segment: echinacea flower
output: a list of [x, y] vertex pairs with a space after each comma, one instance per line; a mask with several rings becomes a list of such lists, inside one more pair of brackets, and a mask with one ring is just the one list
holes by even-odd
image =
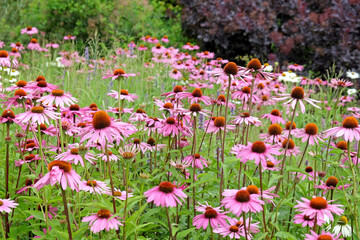
[[331, 82], [333, 86], [338, 87], [348, 87], [353, 85], [354, 84], [350, 81], [342, 79], [331, 79]]
[[80, 163], [83, 168], [84, 166], [83, 156], [84, 156], [84, 158], [92, 164], [94, 164], [95, 163], [91, 160], [96, 160], [95, 156], [92, 153], [88, 152], [87, 152], [83, 155], [80, 155], [79, 153], [79, 149], [77, 148], [72, 148], [67, 151], [60, 154], [55, 157], [55, 160], [59, 160], [66, 161], [70, 162], [70, 161], [76, 165]]
[[199, 154], [193, 154], [195, 155], [190, 155], [184, 158], [183, 163], [186, 165], [191, 165], [193, 167], [195, 166], [196, 168], [203, 169], [203, 167], [207, 167], [208, 165], [208, 161]]
[[244, 163], [245, 163], [250, 160], [254, 160], [257, 165], [261, 162], [263, 166], [266, 166], [266, 162], [269, 161], [273, 161], [275, 162], [276, 160], [273, 155], [280, 155], [280, 154], [277, 149], [273, 146], [269, 144], [267, 144], [261, 141], [256, 141], [252, 143], [250, 141], [247, 146], [241, 145], [241, 149], [240, 147], [237, 152], [233, 152], [237, 157], [241, 159], [240, 161]]
[[347, 77], [351, 79], [358, 79], [360, 76], [360, 74], [356, 72], [352, 71], [347, 71], [346, 74]]
[[306, 125], [304, 129], [298, 129], [294, 135], [297, 138], [301, 138], [302, 142], [310, 141], [309, 142], [310, 145], [314, 145], [316, 143], [318, 146], [319, 142], [319, 141], [323, 141], [320, 137], [318, 133], [318, 128], [316, 124], [314, 123], [310, 123]]
[[223, 131], [225, 130], [225, 124], [226, 126], [226, 131], [230, 131], [235, 129], [235, 126], [233, 125], [226, 124], [225, 119], [224, 117], [218, 116], [220, 117], [215, 117], [213, 121], [211, 120], [213, 119], [207, 120], [210, 121], [210, 125], [208, 122], [205, 122], [205, 125], [208, 126], [207, 129], [207, 133], [216, 133], [220, 131], [220, 130]]
[[299, 102], [302, 114], [303, 113], [305, 113], [305, 106], [303, 102], [303, 100], [305, 101], [314, 107], [317, 108], [322, 109], [314, 103], [318, 103], [321, 101], [319, 101], [305, 97], [305, 93], [303, 88], [301, 87], [296, 87], [294, 88], [293, 88], [290, 94], [278, 94], [279, 96], [283, 96], [279, 98], [275, 98], [273, 99], [278, 101], [285, 100], [289, 100], [284, 103], [285, 104], [291, 104], [291, 106], [294, 110], [297, 101]]
[[257, 126], [258, 126], [262, 123], [261, 122], [257, 117], [250, 116], [249, 113], [245, 112], [244, 112], [234, 118], [233, 123], [237, 125], [239, 125], [243, 124], [243, 123], [247, 125], [251, 124]]
[[195, 216], [193, 220], [193, 225], [198, 229], [203, 228], [204, 230], [208, 227], [209, 223], [214, 230], [220, 226], [226, 226], [227, 224], [226, 219], [229, 219], [226, 215], [227, 212], [222, 212], [221, 208], [219, 207], [215, 207], [215, 208], [211, 206], [206, 203], [206, 205], [199, 204], [201, 205], [195, 209], [199, 212], [202, 212], [202, 214], [198, 215]]
[[342, 127], [335, 127], [324, 131], [325, 135], [325, 137], [333, 136], [338, 137], [343, 136], [344, 140], [352, 142], [355, 138], [358, 142], [360, 139], [360, 127], [356, 118], [352, 117], [347, 117], [343, 120]]
[[66, 40], [75, 40], [76, 38], [76, 36], [66, 35], [68, 36], [64, 36], [63, 39]]
[[95, 192], [99, 194], [106, 193], [110, 191], [110, 189], [106, 184], [105, 182], [93, 180], [90, 180], [86, 181], [82, 181], [79, 186], [79, 189], [88, 192], [93, 193]]
[[55, 112], [45, 109], [41, 106], [34, 106], [36, 107], [32, 107], [31, 110], [23, 113], [21, 113], [16, 116], [16, 120], [17, 120], [23, 123], [29, 123], [29, 122], [37, 124], [45, 124], [43, 123], [49, 124], [49, 119], [51, 119], [55, 120], [59, 118], [59, 113]]
[[11, 66], [11, 62], [8, 52], [4, 50], [0, 50], [0, 66], [3, 67], [9, 67]]
[[304, 240], [336, 240], [340, 240], [339, 238], [340, 234], [336, 235], [337, 234], [332, 234], [328, 232], [322, 231], [321, 234], [317, 234], [315, 231], [311, 230], [310, 229], [310, 234], [305, 234], [306, 238]]
[[227, 189], [221, 194], [226, 197], [222, 200], [222, 204], [238, 217], [244, 212], [246, 213], [249, 212], [260, 212], [262, 209], [262, 205], [266, 204], [261, 200], [259, 199], [261, 195], [257, 194], [250, 194], [247, 190], [243, 190]]
[[[315, 223], [315, 218], [312, 218], [305, 214], [301, 213], [300, 214], [296, 214], [293, 219], [295, 224], [301, 224], [301, 225], [303, 228], [307, 226], [312, 227], [310, 228], [314, 227]], [[326, 222], [322, 220], [319, 221], [321, 221], [320, 224], [321, 225]]]
[[329, 201], [322, 197], [317, 197], [315, 196], [310, 200], [302, 197], [301, 199], [303, 202], [297, 200], [297, 205], [293, 208], [297, 209], [297, 211], [306, 215], [310, 217], [311, 218], [316, 218], [315, 220], [316, 224], [320, 226], [324, 221], [327, 222], [330, 220], [334, 220], [332, 213], [339, 215], [341, 214], [345, 211], [344, 210], [340, 208], [343, 205], [333, 204], [329, 204], [335, 200]]
[[[120, 189], [114, 188], [114, 193], [113, 197], [121, 200], [126, 200], [126, 198], [134, 197], [133, 196], [133, 194], [128, 191], [129, 192], [125, 191], [121, 191]], [[107, 194], [111, 196], [112, 196], [112, 193], [110, 189], [106, 194]]]
[[46, 96], [44, 96], [37, 100], [37, 101], [42, 103], [44, 105], [48, 105], [52, 106], [53, 104], [57, 107], [59, 107], [63, 108], [65, 105], [69, 106], [77, 102], [77, 99], [73, 97], [72, 97], [70, 93], [64, 93], [64, 91], [63, 90], [55, 89], [57, 90], [53, 90], [51, 94]]
[[197, 103], [200, 101], [201, 101], [206, 105], [211, 105], [212, 103], [212, 101], [210, 97], [204, 96], [201, 89], [199, 88], [195, 88], [192, 93], [187, 92], [183, 92], [179, 93], [179, 96], [182, 98], [188, 98], [188, 100], [191, 104], [196, 103]]
[[169, 72], [169, 76], [173, 79], [177, 80], [181, 78], [182, 77], [182, 73], [178, 70], [177, 69], [173, 69], [173, 70]]
[[53, 161], [48, 164], [48, 168], [49, 172], [37, 182], [34, 186], [37, 190], [39, 190], [45, 186], [50, 184], [52, 186], [57, 183], [59, 183], [64, 191], [67, 187], [69, 184], [69, 187], [73, 190], [79, 191], [79, 186], [81, 183], [81, 177], [72, 169], [71, 164], [65, 161], [56, 160], [54, 161]]
[[109, 210], [105, 209], [100, 209], [97, 213], [93, 213], [93, 215], [82, 218], [82, 222], [89, 222], [91, 232], [97, 233], [105, 229], [107, 230], [105, 231], [109, 231], [112, 229], [118, 230], [120, 228], [117, 226], [122, 226], [123, 224], [119, 221], [119, 217], [115, 216], [114, 218], [113, 215]]
[[88, 139], [88, 145], [95, 144], [99, 143], [101, 146], [105, 147], [106, 142], [111, 143], [115, 140], [121, 140], [125, 137], [129, 136], [137, 130], [130, 124], [126, 123], [113, 121], [105, 111], [97, 111], [94, 115], [92, 122], [92, 124], [88, 125], [82, 129], [81, 138], [80, 143]]
[[42, 49], [40, 45], [37, 40], [38, 39], [33, 38], [33, 40], [32, 38], [27, 46], [28, 49], [30, 50], [41, 51]]
[[[129, 94], [128, 90], [124, 89], [121, 89], [120, 93], [120, 100], [127, 100], [129, 102], [134, 102], [134, 100], [138, 98], [138, 96], [133, 94]], [[119, 97], [119, 96], [118, 92], [117, 92], [113, 90], [111, 90], [111, 92], [107, 94], [107, 95], [116, 99], [118, 99]]]
[[20, 204], [16, 203], [14, 202], [16, 201], [9, 199], [0, 199], [0, 210], [1, 214], [3, 212], [10, 213], [12, 208], [17, 208], [15, 207]]
[[292, 64], [288, 66], [288, 69], [291, 70], [297, 71], [301, 71], [305, 68], [301, 65], [299, 65], [295, 63], [296, 64]]
[[[332, 232], [336, 235], [341, 235], [345, 238], [350, 237], [352, 234], [352, 228], [348, 223], [348, 219], [344, 216], [342, 216], [338, 221], [336, 225], [334, 227]], [[330, 225], [325, 229], [328, 231], [330, 231], [331, 227], [331, 225]]]
[[182, 205], [180, 199], [183, 200], [187, 197], [185, 193], [170, 182], [161, 182], [159, 185], [145, 192], [144, 191], [144, 195], [147, 197], [147, 202], [155, 202], [153, 203], [157, 206], [168, 207], [176, 207], [178, 203], [179, 204]]
[[286, 122], [282, 117], [282, 116], [279, 111], [280, 110], [274, 109], [273, 109], [270, 114], [265, 114], [260, 116], [261, 118], [265, 118], [271, 121], [272, 124], [277, 124], [275, 123], [281, 124], [285, 124]]
[[[251, 219], [249, 218], [244, 220], [243, 218], [238, 219], [234, 218], [229, 218], [228, 221], [230, 223], [225, 226], [221, 226], [216, 229], [213, 230], [214, 232], [220, 234], [225, 239], [228, 235], [230, 239], [239, 239], [243, 237], [243, 238], [248, 239], [252, 239], [252, 234], [256, 234], [256, 233], [260, 232], [258, 224], [260, 223], [256, 222], [258, 223], [251, 223]], [[245, 236], [245, 226], [247, 230]]]
[[38, 29], [35, 27], [27, 26], [29, 27], [27, 27], [23, 29], [21, 29], [21, 34], [24, 34], [33, 35], [38, 33]]
[[109, 78], [113, 78], [111, 79], [113, 80], [124, 77], [127, 78], [130, 76], [136, 76], [135, 74], [131, 73], [124, 73], [126, 72], [122, 69], [118, 69], [114, 70], [113, 74], [103, 76], [103, 79]]

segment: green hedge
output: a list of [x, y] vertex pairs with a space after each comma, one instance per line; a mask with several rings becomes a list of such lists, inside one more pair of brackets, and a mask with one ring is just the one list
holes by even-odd
[[27, 0], [1, 0], [6, 2], [0, 8], [0, 41], [11, 42], [22, 38], [25, 40], [26, 36], [20, 36], [20, 29], [29, 26], [34, 26], [46, 33], [46, 38], [54, 41], [58, 41], [66, 35], [74, 35], [85, 41], [97, 34], [102, 42], [112, 43], [114, 41], [119, 40], [125, 42], [136, 40], [142, 36], [147, 35], [155, 36], [160, 38], [164, 35], [168, 35], [170, 41], [174, 42], [182, 43], [186, 41], [182, 35], [180, 17], [180, 7], [167, 1], [131, 0], [36, 0], [31, 1]]

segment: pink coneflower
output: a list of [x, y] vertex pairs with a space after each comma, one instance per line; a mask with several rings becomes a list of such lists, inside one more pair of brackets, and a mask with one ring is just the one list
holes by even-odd
[[335, 88], [338, 87], [348, 87], [353, 85], [354, 84], [350, 81], [342, 79], [331, 79], [331, 83]]
[[137, 121], [141, 122], [145, 121], [148, 117], [148, 116], [144, 110], [140, 108], [135, 111], [135, 112], [130, 115], [129, 120], [130, 121]]
[[341, 233], [340, 232], [337, 236], [334, 232], [334, 234], [329, 233], [331, 232], [326, 232], [323, 230], [320, 235], [315, 232], [316, 231], [310, 230], [310, 233], [312, 234], [305, 234], [306, 238], [303, 240], [340, 240], [339, 236], [340, 238]]
[[[311, 218], [307, 215], [300, 213], [301, 214], [296, 214], [294, 217], [294, 223], [297, 224], [301, 224], [303, 228], [307, 226], [312, 227], [310, 228], [314, 227], [315, 223], [314, 218]], [[325, 224], [325, 221], [321, 221], [321, 226], [324, 222]]]
[[157, 45], [156, 43], [156, 47], [155, 45], [151, 50], [154, 55], [159, 55], [163, 53], [166, 49], [167, 48], [165, 48], [158, 43]]
[[261, 162], [263, 166], [266, 166], [266, 162], [269, 161], [275, 162], [277, 160], [271, 155], [280, 155], [280, 154], [277, 149], [273, 146], [269, 144], [267, 144], [261, 141], [256, 141], [252, 143], [250, 141], [247, 146], [241, 145], [241, 147], [237, 153], [232, 152], [237, 155], [237, 158], [241, 158], [241, 162], [245, 163], [250, 160], [254, 160], [257, 165]]
[[331, 214], [341, 215], [344, 211], [345, 210], [338, 208], [342, 206], [343, 205], [333, 204], [328, 204], [330, 203], [334, 201], [335, 200], [329, 201], [322, 197], [317, 197], [315, 196], [310, 200], [302, 197], [301, 199], [303, 202], [297, 200], [298, 205], [294, 206], [294, 208], [301, 213], [305, 214], [311, 218], [316, 218], [315, 221], [317, 225], [321, 225], [324, 221], [327, 222], [330, 220], [334, 221], [333, 215]]
[[291, 104], [291, 106], [294, 110], [297, 100], [299, 102], [302, 114], [303, 113], [305, 113], [305, 106], [303, 102], [303, 100], [315, 107], [321, 109], [321, 107], [317, 106], [314, 102], [318, 103], [321, 101], [319, 101], [305, 97], [305, 93], [303, 88], [301, 87], [297, 87], [293, 88], [291, 93], [289, 94], [277, 94], [284, 97], [276, 98], [273, 99], [278, 101], [285, 100], [289, 100], [283, 104]]
[[183, 159], [183, 163], [186, 165], [192, 165], [190, 166], [194, 167], [194, 163], [196, 168], [203, 169], [203, 164], [205, 168], [206, 167], [208, 166], [208, 161], [199, 154], [193, 154], [195, 155], [190, 155], [186, 157]]
[[262, 209], [262, 205], [266, 204], [261, 200], [259, 199], [260, 195], [256, 194], [251, 194], [246, 190], [227, 189], [221, 194], [226, 197], [222, 200], [222, 204], [232, 212], [238, 217], [244, 212], [246, 213], [250, 211], [251, 212], [260, 212]]
[[21, 58], [21, 55], [17, 48], [12, 48], [10, 52], [9, 51], [9, 55], [14, 57], [15, 58]]
[[37, 100], [37, 102], [41, 102], [44, 105], [50, 105], [50, 106], [54, 105], [57, 107], [61, 107], [62, 109], [65, 105], [69, 106], [77, 102], [77, 99], [73, 97], [72, 97], [70, 93], [64, 93], [64, 91], [62, 90], [56, 89], [58, 90], [53, 90], [51, 94], [46, 96], [44, 96]]
[[[84, 162], [82, 157], [83, 156], [79, 154], [79, 149], [77, 148], [71, 148], [71, 149], [56, 156], [55, 159], [55, 160], [59, 160], [71, 162], [75, 164], [76, 165], [80, 163], [83, 168], [84, 166]], [[92, 164], [94, 164], [95, 163], [91, 160], [96, 160], [95, 156], [92, 153], [88, 152], [83, 155], [85, 159], [91, 163]]]
[[[299, 149], [299, 147], [296, 147], [294, 141], [291, 139], [285, 139], [281, 144], [282, 149], [281, 150], [280, 154], [285, 154], [285, 151], [287, 144], [288, 146], [286, 153], [286, 156], [296, 156], [300, 154], [302, 152]], [[289, 140], [289, 144], [288, 142]]]
[[[220, 234], [225, 239], [228, 235], [230, 239], [239, 239], [241, 238], [252, 239], [252, 235], [250, 234], [255, 234], [261, 231], [259, 229], [258, 223], [251, 223], [251, 219], [245, 219], [245, 223], [243, 218], [239, 219], [239, 220], [235, 218], [231, 218], [227, 220], [230, 222], [225, 226], [221, 226], [218, 228], [213, 230], [214, 232]], [[247, 230], [246, 235], [245, 236], [245, 233], [244, 224]]]
[[310, 145], [314, 145], [316, 143], [318, 146], [319, 142], [319, 141], [323, 141], [319, 136], [318, 132], [318, 128], [316, 124], [314, 123], [310, 123], [306, 125], [304, 129], [299, 129], [295, 132], [294, 136], [297, 138], [301, 138], [302, 142], [310, 141], [309, 142]]
[[17, 208], [15, 207], [20, 204], [16, 203], [14, 202], [16, 201], [9, 199], [0, 199], [0, 210], [1, 214], [3, 212], [9, 213], [11, 212], [11, 208]]
[[139, 51], [143, 51], [147, 50], [147, 46], [146, 48], [143, 44], [140, 44], [138, 48]]
[[[127, 100], [129, 102], [134, 102], [134, 100], [138, 98], [138, 96], [133, 94], [129, 94], [128, 90], [122, 89], [121, 88], [120, 95], [120, 100]], [[113, 90], [112, 89], [110, 93], [107, 93], [107, 95], [116, 99], [118, 99], [118, 92], [117, 92]]]
[[[211, 121], [209, 125], [207, 121], [205, 124], [206, 127], [208, 125], [207, 133], [216, 133], [221, 130], [223, 132], [225, 129], [225, 118], [223, 117], [215, 117], [215, 118], [212, 122], [212, 119], [208, 120]], [[235, 129], [235, 127], [236, 126], [227, 124], [226, 127], [227, 127], [226, 131], [230, 131]]]
[[196, 228], [197, 229], [203, 228], [204, 230], [208, 227], [209, 223], [213, 229], [217, 229], [220, 226], [226, 226], [227, 224], [226, 219], [228, 219], [227, 215], [226, 217], [226, 212], [222, 213], [221, 207], [215, 207], [215, 208], [210, 205], [209, 206], [206, 202], [206, 205], [199, 204], [201, 205], [195, 209], [199, 212], [203, 212], [201, 213], [203, 214], [195, 216], [193, 220], [193, 224]]
[[[114, 197], [118, 199], [123, 200], [123, 201], [126, 200], [126, 196], [127, 194], [127, 198], [133, 197], [133, 194], [129, 192], [123, 191], [119, 190], [121, 189], [114, 188]], [[112, 196], [112, 192], [109, 190], [106, 194], [110, 195], [111, 196]]]
[[279, 163], [281, 163], [281, 160], [277, 160], [275, 161], [268, 161], [267, 160], [266, 165], [263, 166], [263, 171], [267, 170], [272, 171], [279, 171], [280, 169]]
[[338, 186], [336, 185], [340, 182], [339, 181], [335, 176], [330, 176], [326, 181], [326, 182], [321, 181], [322, 184], [320, 185], [315, 185], [314, 188], [325, 190], [323, 192], [325, 195], [327, 191], [332, 190], [336, 190], [336, 189], [340, 190], [344, 188], [345, 189], [346, 189], [351, 185], [349, 184], [345, 184], [343, 187], [342, 185]]
[[4, 111], [1, 116], [0, 119], [0, 123], [13, 123], [14, 121], [17, 122], [15, 119], [15, 114], [12, 110], [8, 109], [9, 110], [4, 110]]
[[123, 77], [128, 78], [130, 76], [136, 76], [136, 74], [130, 73], [125, 73], [123, 69], [118, 69], [114, 70], [113, 74], [103, 76], [103, 79], [112, 78], [112, 80], [113, 80]]
[[53, 48], [54, 49], [59, 48], [59, 44], [53, 43], [48, 43], [50, 44], [46, 44], [45, 47], [48, 48]]
[[11, 66], [11, 62], [8, 52], [4, 50], [0, 50], [0, 66], [3, 67], [9, 67]]
[[288, 68], [290, 70], [298, 71], [302, 71], [304, 68], [304, 66], [300, 65], [299, 65], [295, 63], [296, 64], [289, 65]]
[[27, 178], [25, 182], [25, 186], [22, 187], [15, 192], [18, 194], [24, 193], [24, 194], [28, 193], [29, 189], [33, 187], [33, 181], [31, 179]]
[[168, 43], [169, 41], [168, 37], [165, 35], [160, 39], [162, 42]]
[[[251, 88], [247, 86], [245, 87], [243, 87], [240, 91], [236, 91], [232, 93], [232, 99], [236, 99], [240, 100], [244, 103], [247, 103], [250, 99], [251, 93]], [[254, 93], [251, 101], [254, 103], [258, 102], [260, 100]]]
[[98, 155], [98, 157], [100, 157], [103, 161], [107, 162], [108, 158], [110, 162], [111, 161], [117, 161], [120, 159], [117, 156], [110, 151], [109, 150], [107, 155], [105, 152]]
[[10, 46], [10, 47], [15, 48], [16, 48], [20, 51], [24, 50], [26, 48], [19, 42], [15, 43], [11, 43]]
[[115, 216], [114, 218], [110, 211], [105, 209], [100, 209], [97, 213], [93, 213], [93, 215], [86, 217], [82, 218], [82, 222], [89, 222], [90, 227], [91, 226], [90, 230], [95, 233], [97, 233], [105, 229], [108, 231], [112, 229], [118, 230], [120, 228], [117, 226], [122, 226], [123, 224], [119, 221], [119, 217]]
[[99, 181], [93, 180], [90, 180], [86, 181], [82, 181], [79, 186], [79, 189], [84, 191], [87, 192], [93, 193], [95, 192], [99, 194], [104, 194], [110, 191], [110, 188], [105, 184], [107, 183]]
[[144, 193], [144, 194], [147, 198], [147, 202], [154, 202], [155, 206], [170, 207], [176, 207], [178, 203], [179, 204], [182, 205], [180, 199], [183, 200], [185, 199], [183, 198], [187, 198], [186, 194], [181, 190], [177, 188], [177, 186], [172, 184], [171, 182], [161, 182], [159, 185], [145, 192]]
[[136, 128], [130, 124], [121, 122], [112, 121], [108, 114], [104, 111], [97, 111], [94, 115], [92, 123], [82, 129], [82, 134], [81, 142], [88, 140], [88, 145], [95, 144], [99, 144], [104, 147], [105, 147], [106, 142], [111, 143], [115, 140], [121, 140], [125, 137], [127, 137], [136, 132]]
[[79, 191], [79, 186], [81, 183], [81, 177], [71, 168], [71, 164], [65, 161], [61, 161], [57, 160], [54, 161], [53, 161], [48, 164], [48, 168], [49, 172], [37, 182], [34, 186], [37, 190], [39, 190], [44, 187], [44, 186], [49, 184], [53, 186], [54, 184], [59, 183], [63, 189], [65, 191], [68, 185], [73, 190]]
[[279, 124], [285, 124], [286, 122], [282, 117], [282, 116], [279, 111], [280, 110], [274, 109], [270, 112], [272, 113], [262, 115], [259, 117], [264, 118], [265, 118], [271, 121], [272, 124], [278, 123]]
[[[226, 104], [226, 97], [223, 95], [219, 95], [217, 99], [216, 101], [215, 99], [214, 103], [218, 104], [216, 105], [221, 105], [225, 106]], [[236, 107], [234, 103], [228, 102], [228, 107], [231, 109], [236, 109]]]
[[234, 118], [233, 123], [237, 125], [239, 125], [243, 124], [243, 123], [247, 125], [251, 124], [256, 126], [260, 126], [261, 125], [261, 121], [256, 117], [253, 117], [248, 114], [250, 113], [244, 112]]
[[21, 113], [16, 116], [16, 120], [17, 120], [23, 123], [27, 123], [32, 122], [30, 123], [45, 124], [43, 123], [49, 124], [49, 118], [55, 120], [59, 118], [59, 114], [61, 113], [52, 112], [54, 111], [47, 110], [40, 106], [34, 106], [36, 107], [32, 107], [31, 110], [23, 113]]
[[[41, 94], [46, 92], [50, 93], [54, 90], [57, 89], [57, 86], [54, 85], [46, 82], [45, 80], [41, 80], [41, 78], [40, 79], [40, 80], [30, 84], [29, 88], [33, 89], [35, 92]], [[38, 76], [40, 77], [42, 77], [43, 76]]]
[[344, 140], [352, 142], [355, 138], [358, 142], [360, 139], [360, 127], [356, 118], [352, 117], [347, 117], [343, 120], [342, 127], [336, 127], [329, 129], [325, 131], [324, 132], [326, 136], [325, 137], [333, 136], [338, 137], [343, 136]]
[[211, 98], [203, 95], [201, 89], [196, 87], [192, 93], [184, 92], [183, 92], [179, 94], [181, 98], [188, 98], [188, 100], [191, 104], [194, 103], [199, 103], [197, 102], [201, 101], [206, 105], [211, 105], [212, 103], [212, 102]]
[[75, 40], [76, 38], [76, 36], [66, 35], [68, 36], [64, 36], [63, 39], [66, 40]]
[[35, 27], [27, 26], [29, 27], [27, 27], [23, 29], [21, 29], [21, 34], [24, 34], [33, 35], [38, 33], [38, 29]]
[[275, 123], [276, 124], [271, 124], [268, 129], [268, 133], [261, 134], [259, 135], [260, 139], [262, 139], [267, 142], [272, 143], [277, 143], [282, 141], [286, 138], [282, 135], [282, 127], [279, 125]]
[[31, 40], [27, 46], [27, 47], [29, 50], [42, 51], [42, 49], [40, 45], [37, 40], [37, 39], [34, 38], [32, 39]]
[[[312, 167], [309, 166], [305, 168], [305, 172], [308, 174], [300, 173], [293, 173], [298, 175], [296, 176], [298, 177], [302, 180], [306, 180], [306, 179], [310, 181], [313, 181], [316, 173], [314, 172]], [[309, 175], [311, 176], [308, 176]]]
[[178, 70], [177, 69], [173, 69], [173, 70], [169, 72], [169, 76], [174, 79], [177, 80], [181, 78], [182, 77], [182, 73]]
[[158, 128], [158, 132], [163, 135], [165, 136], [169, 136], [171, 135], [173, 137], [181, 133], [185, 135], [190, 136], [190, 131], [189, 129], [185, 129], [183, 125], [182, 127], [182, 123], [178, 123], [178, 121], [176, 121], [174, 117], [169, 117], [169, 118], [161, 120]]
[[182, 97], [183, 93], [183, 87], [178, 85], [176, 86], [175, 86], [172, 92], [169, 92], [161, 94], [161, 96], [172, 97], [176, 98], [174, 99], [184, 98]]

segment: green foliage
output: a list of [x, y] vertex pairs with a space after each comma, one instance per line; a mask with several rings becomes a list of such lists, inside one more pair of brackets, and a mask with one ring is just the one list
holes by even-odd
[[[21, 29], [27, 26], [35, 26], [41, 31], [46, 33], [46, 38], [53, 41], [58, 41], [67, 35], [73, 35], [85, 41], [96, 34], [100, 36], [100, 40], [108, 44], [115, 41], [128, 42], [132, 40], [138, 40], [141, 36], [150, 35], [159, 38], [167, 34], [171, 42], [177, 42], [180, 44], [186, 41], [182, 35], [180, 17], [180, 7], [167, 1], [150, 0], [80, 0], [76, 1], [68, 0], [54, 0], [50, 1], [38, 0], [22, 0], [16, 1], [2, 0], [6, 2], [0, 7], [0, 24], [2, 27], [0, 34], [0, 40], [6, 42], [19, 40]], [[21, 39], [28, 41], [25, 35], [20, 38]]]

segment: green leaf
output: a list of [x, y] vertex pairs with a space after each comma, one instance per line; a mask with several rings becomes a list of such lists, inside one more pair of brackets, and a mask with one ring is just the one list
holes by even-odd
[[186, 230], [185, 230], [178, 233], [177, 236], [178, 239], [183, 239], [190, 233], [196, 229], [197, 228], [191, 228]]
[[277, 237], [282, 238], [289, 240], [297, 240], [297, 238], [293, 235], [291, 233], [285, 232], [278, 232], [274, 235]]
[[31, 214], [29, 215], [33, 215], [36, 219], [43, 220], [44, 222], [45, 218], [44, 220], [44, 215], [41, 211], [33, 210], [29, 210], [24, 212]]

